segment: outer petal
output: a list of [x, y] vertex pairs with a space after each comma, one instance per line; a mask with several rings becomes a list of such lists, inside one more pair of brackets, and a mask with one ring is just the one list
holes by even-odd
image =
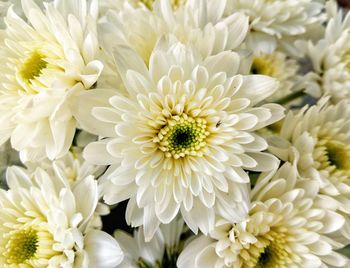
[[124, 257], [124, 254], [116, 240], [108, 234], [104, 232], [96, 230], [91, 230], [85, 237], [84, 243], [85, 245], [85, 249], [88, 254], [89, 258], [89, 268], [114, 268], [121, 263]]

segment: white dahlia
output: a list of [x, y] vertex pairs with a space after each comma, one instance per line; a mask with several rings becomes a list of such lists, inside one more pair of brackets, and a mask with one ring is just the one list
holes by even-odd
[[144, 7], [137, 8], [125, 2], [123, 8], [109, 11], [106, 15], [106, 22], [101, 24], [101, 35], [105, 41], [100, 43], [108, 52], [112, 53], [117, 44], [124, 43], [132, 47], [143, 59], [146, 64], [148, 64], [152, 51], [161, 37], [166, 34], [172, 34], [186, 46], [194, 46], [201, 54], [204, 58], [211, 55], [214, 55], [223, 51], [232, 50], [238, 47], [244, 39], [248, 30], [248, 17], [238, 13], [231, 14], [227, 17], [224, 17], [224, 12], [226, 0], [217, 1], [209, 0], [187, 0], [185, 4], [181, 5], [174, 10], [171, 5], [182, 1], [156, 0], [153, 4], [153, 12]]
[[[320, 182], [320, 193], [328, 196], [338, 201], [338, 207], [340, 211], [346, 214], [350, 213], [350, 183], [349, 179], [350, 173], [350, 106], [347, 100], [342, 101], [335, 105], [327, 105], [327, 99], [322, 99], [318, 104], [307, 109], [307, 106], [298, 112], [290, 112], [286, 117], [283, 123], [279, 136], [271, 137], [269, 150], [281, 159], [285, 161], [296, 161], [298, 172], [303, 176]], [[350, 238], [350, 228], [344, 228], [343, 234]], [[350, 226], [350, 219], [348, 216], [346, 225]]]
[[48, 173], [38, 168], [31, 181], [25, 180], [21, 177], [12, 177], [9, 182], [10, 190], [6, 191], [0, 189], [0, 263], [2, 267], [14, 268], [18, 267], [49, 268], [69, 267], [80, 268], [114, 268], [122, 261], [123, 255], [119, 246], [113, 238], [104, 232], [87, 228], [97, 205], [98, 199], [97, 184], [92, 177], [87, 177], [73, 187], [63, 181], [52, 181]]
[[160, 223], [168, 224], [180, 211], [186, 222], [193, 231], [197, 232], [198, 228], [206, 234], [213, 227], [216, 213], [232, 221], [239, 221], [244, 217], [248, 204], [248, 188], [249, 178], [243, 169], [259, 171], [272, 169], [278, 160], [271, 155], [263, 152], [267, 147], [266, 141], [254, 132], [284, 117], [282, 107], [275, 104], [258, 105], [261, 101], [273, 94], [279, 85], [275, 80], [266, 76], [238, 76], [239, 58], [235, 52], [223, 52], [204, 60], [194, 51], [177, 42], [168, 44], [164, 38], [150, 56], [149, 70], [141, 58], [130, 47], [120, 46], [116, 48], [115, 60], [129, 94], [125, 96], [117, 95], [109, 99], [111, 107], [97, 107], [92, 110], [93, 118], [87, 118], [88, 123], [94, 122], [94, 128], [108, 134], [105, 139], [90, 144], [85, 148], [84, 157], [94, 164], [111, 165], [105, 176], [104, 199], [109, 204], [114, 204], [130, 198], [126, 215], [128, 222], [135, 226], [144, 225], [147, 240], [152, 237]]
[[318, 88], [311, 91], [310, 93], [316, 97], [327, 95], [331, 96], [332, 102], [337, 102], [350, 97], [350, 17], [350, 13], [344, 15], [344, 11], [340, 9], [338, 11], [335, 1], [330, 1], [328, 5], [328, 13], [332, 16], [328, 23], [324, 36], [324, 37], [315, 44], [310, 41], [308, 43], [304, 42], [299, 43], [300, 50], [304, 51], [311, 61], [313, 66], [313, 73], [311, 73], [317, 77], [312, 76], [313, 81], [318, 82]]
[[181, 254], [178, 260], [178, 268], [216, 268], [231, 267], [258, 268], [266, 267], [270, 268], [305, 267], [311, 268], [324, 267], [347, 267], [348, 259], [334, 251], [344, 246], [329, 238], [327, 235], [340, 229], [344, 222], [343, 217], [324, 205], [324, 200], [318, 194], [319, 184], [314, 181], [298, 177], [296, 168], [287, 162], [276, 172], [262, 174], [251, 194], [252, 205], [246, 222], [235, 224], [225, 221], [218, 221], [214, 230], [210, 233], [210, 237], [199, 237], [189, 244]]
[[12, 145], [15, 149], [20, 151], [22, 160], [40, 159], [47, 156], [51, 159], [63, 156], [68, 150], [71, 145], [76, 127], [76, 121], [73, 117], [69, 103], [69, 98], [77, 91], [89, 88], [95, 84], [103, 68], [103, 64], [95, 59], [98, 48], [96, 29], [97, 9], [97, 1], [92, 1], [89, 5], [86, 0], [71, 1], [65, 0], [61, 1], [57, 0], [46, 4], [44, 11], [31, 0], [22, 0], [22, 7], [28, 23], [23, 20], [10, 8], [5, 19], [6, 25], [6, 31], [3, 40], [1, 40], [0, 59], [2, 63], [0, 75], [0, 126], [0, 143], [5, 142], [10, 136]]
[[123, 261], [118, 267], [119, 268], [161, 267], [168, 268], [176, 266], [176, 261], [178, 256], [181, 251], [182, 247], [180, 244], [180, 238], [184, 228], [184, 221], [180, 218], [178, 218], [166, 225], [161, 225], [159, 229], [156, 232], [153, 238], [148, 242], [145, 241], [144, 233], [142, 227], [138, 230], [134, 231], [134, 235], [133, 237], [125, 232], [120, 230], [115, 231], [114, 235], [121, 248], [125, 255]]
[[226, 13], [228, 16], [234, 12], [240, 12], [248, 16], [250, 21], [250, 31], [249, 38], [252, 43], [264, 43], [270, 46], [276, 47], [278, 41], [291, 37], [294, 38], [306, 33], [309, 27], [314, 25], [323, 21], [321, 14], [322, 9], [324, 5], [314, 0], [227, 0]]

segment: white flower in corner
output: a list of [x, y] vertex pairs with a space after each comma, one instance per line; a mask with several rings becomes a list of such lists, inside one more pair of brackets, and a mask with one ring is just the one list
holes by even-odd
[[335, 1], [329, 1], [327, 7], [328, 13], [332, 16], [328, 23], [323, 38], [316, 43], [310, 42], [299, 42], [300, 50], [305, 52], [310, 59], [313, 65], [313, 72], [310, 74], [311, 82], [316, 82], [318, 86], [309, 90], [310, 94], [318, 98], [323, 95], [330, 95], [332, 102], [339, 102], [345, 98], [350, 99], [350, 14], [348, 13], [345, 15], [342, 9], [337, 10], [337, 6]]
[[344, 223], [344, 219], [322, 202], [322, 198], [318, 196], [319, 184], [315, 181], [305, 180], [297, 176], [297, 169], [287, 162], [276, 172], [262, 174], [251, 194], [252, 202], [248, 219], [244, 222], [237, 224], [233, 224], [226, 221], [218, 221], [214, 231], [210, 233], [210, 237], [201, 236], [189, 244], [180, 255], [177, 263], [179, 268], [227, 268], [232, 267], [255, 268], [306, 267], [310, 268], [333, 267], [347, 267], [348, 259], [334, 251], [345, 246], [331, 239], [327, 235], [340, 229]]
[[21, 157], [24, 161], [41, 159], [47, 156], [51, 159], [63, 156], [68, 150], [71, 145], [76, 127], [76, 121], [73, 117], [69, 105], [69, 98], [76, 91], [90, 88], [97, 80], [103, 68], [103, 64], [95, 59], [98, 48], [96, 26], [97, 12], [97, 1], [92, 1], [89, 5], [86, 0], [69, 1], [65, 0], [57, 0], [45, 5], [44, 11], [31, 0], [22, 0], [22, 7], [28, 23], [23, 20], [10, 8], [5, 19], [6, 25], [5, 36], [1, 41], [0, 58], [2, 65], [0, 75], [0, 120], [1, 144], [11, 137], [12, 146], [21, 153]]
[[[73, 152], [68, 153], [64, 156], [53, 161], [46, 159], [42, 161], [33, 163], [27, 162], [24, 167], [10, 164], [6, 171], [6, 175], [7, 181], [11, 182], [12, 188], [23, 186], [21, 185], [16, 185], [12, 182], [17, 182], [19, 177], [22, 182], [27, 182], [27, 185], [31, 185], [32, 181], [35, 177], [38, 168], [44, 170], [49, 176], [52, 183], [63, 182], [70, 185], [73, 187], [88, 176], [93, 176], [96, 180], [106, 169], [106, 167], [94, 165], [85, 161], [82, 157], [81, 151], [76, 147], [72, 147]], [[99, 202], [94, 213], [93, 218], [89, 223], [89, 227], [102, 229], [102, 223], [101, 216], [108, 215], [110, 212], [109, 207], [103, 203]]]
[[321, 24], [324, 19], [321, 12], [324, 5], [314, 0], [227, 0], [226, 12], [228, 16], [234, 12], [240, 12], [248, 16], [249, 16], [250, 24], [249, 42], [254, 46], [261, 45], [265, 53], [269, 47], [276, 47], [278, 41], [282, 41], [287, 38], [295, 38], [306, 33], [310, 27], [316, 24]]
[[[298, 172], [303, 176], [320, 182], [320, 191], [322, 194], [337, 200], [339, 209], [347, 216], [350, 212], [350, 183], [349, 179], [350, 173], [350, 137], [349, 133], [350, 123], [350, 110], [349, 101], [345, 100], [335, 105], [327, 104], [328, 98], [324, 98], [316, 105], [309, 108], [306, 107], [297, 112], [289, 112], [284, 121], [280, 132], [278, 136], [271, 137], [269, 141], [270, 145], [268, 149], [284, 161], [296, 161]], [[346, 216], [347, 221], [343, 233], [346, 237], [350, 238], [350, 217]]]
[[203, 60], [196, 51], [190, 49], [179, 43], [162, 39], [158, 48], [152, 53], [148, 69], [141, 58], [131, 48], [124, 46], [117, 47], [115, 54], [116, 63], [128, 91], [128, 96], [115, 96], [110, 99], [111, 107], [98, 107], [91, 110], [95, 118], [88, 119], [98, 129], [108, 134], [105, 139], [90, 144], [85, 148], [84, 157], [95, 164], [111, 165], [105, 177], [104, 198], [108, 204], [114, 204], [130, 198], [126, 215], [129, 223], [135, 226], [144, 225], [146, 239], [150, 240], [160, 223], [168, 224], [180, 211], [186, 222], [192, 230], [207, 233], [213, 228], [216, 213], [234, 222], [243, 219], [248, 206], [248, 188], [249, 178], [243, 169], [259, 171], [272, 169], [277, 163], [277, 159], [271, 155], [263, 152], [267, 147], [266, 141], [255, 133], [255, 130], [262, 128], [284, 117], [282, 106], [274, 104], [258, 105], [261, 101], [273, 94], [279, 85], [275, 80], [266, 76], [242, 76], [237, 74], [240, 59], [236, 53], [227, 51]]
[[145, 241], [144, 233], [142, 227], [134, 232], [134, 236], [133, 237], [125, 232], [120, 230], [115, 231], [114, 235], [125, 255], [123, 261], [117, 268], [128, 268], [151, 267], [175, 267], [177, 258], [182, 248], [180, 244], [180, 238], [183, 231], [184, 223], [181, 218], [178, 218], [166, 225], [161, 225], [152, 239], [148, 242]]
[[25, 267], [42, 268], [46, 267], [51, 268], [63, 267], [68, 268], [114, 268], [123, 260], [123, 253], [113, 237], [99, 230], [87, 229], [98, 202], [98, 195], [97, 184], [92, 177], [85, 178], [73, 187], [63, 181], [52, 181], [48, 173], [38, 168], [32, 181], [24, 180], [20, 177], [13, 177], [8, 182], [10, 187], [9, 191], [0, 190], [0, 263], [2, 267], [8, 268]]

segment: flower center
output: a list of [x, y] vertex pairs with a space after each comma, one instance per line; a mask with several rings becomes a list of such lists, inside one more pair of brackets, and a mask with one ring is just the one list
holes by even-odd
[[36, 231], [32, 229], [25, 230], [16, 230], [11, 236], [6, 245], [6, 249], [3, 255], [6, 259], [7, 263], [12, 264], [20, 264], [32, 258], [36, 253], [38, 246], [38, 236]]
[[[174, 10], [178, 8], [180, 6], [184, 4], [186, 0], [172, 0], [170, 1], [172, 6]], [[154, 2], [154, 0], [138, 0], [141, 2], [147, 7], [151, 10]]]
[[196, 156], [203, 156], [202, 150], [206, 144], [205, 139], [210, 133], [206, 131], [207, 125], [206, 120], [201, 118], [194, 119], [184, 114], [181, 116], [174, 116], [168, 120], [168, 124], [160, 130], [157, 136], [153, 141], [159, 143], [159, 149], [165, 153], [166, 157], [173, 157], [176, 159], [189, 155]]
[[263, 267], [268, 264], [272, 257], [273, 251], [272, 253], [269, 247], [268, 247], [266, 248], [265, 248], [263, 252], [261, 254], [258, 261], [257, 267]]
[[269, 244], [262, 250], [258, 258], [255, 268], [265, 268], [267, 267], [272, 268], [276, 268], [281, 267], [284, 265], [293, 263], [289, 252], [286, 247], [286, 243], [285, 236], [283, 233], [274, 233], [274, 231], [271, 235], [271, 239]]
[[27, 83], [31, 84], [32, 80], [37, 77], [41, 74], [42, 70], [46, 68], [48, 63], [43, 59], [45, 58], [43, 54], [36, 50], [30, 53], [30, 54], [23, 63], [19, 69], [19, 75], [22, 80]]
[[275, 75], [275, 71], [274, 67], [275, 63], [272, 57], [272, 56], [267, 55], [263, 55], [259, 57], [254, 57], [251, 69], [251, 74], [257, 74], [266, 75], [274, 77]]
[[348, 170], [350, 169], [350, 156], [345, 145], [343, 143], [336, 141], [330, 141], [326, 143], [326, 150], [329, 163], [337, 168], [337, 169]]

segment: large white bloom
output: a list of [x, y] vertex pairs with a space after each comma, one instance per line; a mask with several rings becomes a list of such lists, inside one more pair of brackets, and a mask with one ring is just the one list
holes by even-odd
[[37, 169], [32, 180], [26, 180], [22, 177], [12, 177], [8, 179], [9, 191], [0, 190], [0, 263], [2, 267], [43, 267], [54, 268], [63, 267], [67, 268], [72, 267], [81, 268], [86, 267], [114, 268], [122, 261], [123, 255], [116, 241], [110, 236], [103, 232], [87, 228], [97, 205], [98, 197], [97, 184], [92, 177], [87, 177], [71, 188], [68, 181], [51, 180], [50, 175], [41, 169]]
[[1, 143], [5, 142], [10, 136], [12, 145], [15, 149], [21, 151], [21, 156], [23, 160], [43, 158], [47, 156], [51, 159], [62, 156], [66, 153], [71, 145], [76, 127], [76, 121], [72, 116], [68, 99], [76, 91], [90, 88], [96, 81], [103, 68], [101, 61], [94, 60], [98, 49], [96, 27], [97, 11], [97, 1], [92, 1], [90, 5], [84, 0], [75, 1], [57, 0], [52, 3], [46, 3], [44, 11], [31, 0], [22, 0], [22, 7], [28, 23], [23, 20], [10, 8], [5, 20], [7, 25], [5, 36], [1, 41], [0, 58], [2, 62], [0, 76], [0, 100], [1, 106], [0, 125]]
[[174, 34], [183, 44], [196, 47], [204, 58], [218, 53], [224, 51], [235, 49], [241, 44], [245, 37], [248, 29], [248, 17], [238, 13], [232, 14], [224, 19], [224, 11], [226, 0], [219, 1], [205, 0], [189, 0], [174, 11], [171, 4], [175, 1], [166, 0], [156, 0], [153, 5], [153, 12], [146, 8], [135, 8], [126, 2], [123, 6], [123, 8], [108, 12], [106, 16], [106, 22], [101, 25], [101, 35], [106, 40], [100, 44], [105, 47], [107, 51], [112, 52], [117, 43], [124, 43], [130, 46], [148, 63], [153, 49], [161, 37], [165, 34]]
[[141, 58], [130, 48], [123, 46], [116, 47], [116, 62], [128, 92], [127, 96], [116, 95], [110, 99], [111, 107], [93, 108], [92, 113], [95, 118], [88, 119], [88, 123], [94, 122], [94, 128], [108, 134], [105, 139], [88, 145], [83, 153], [86, 159], [97, 164], [112, 165], [107, 172], [104, 198], [107, 203], [113, 204], [130, 198], [126, 215], [128, 221], [134, 226], [144, 225], [147, 240], [151, 238], [160, 222], [169, 223], [180, 210], [188, 226], [196, 233], [199, 227], [206, 234], [213, 226], [216, 212], [233, 221], [239, 221], [244, 215], [247, 208], [247, 185], [249, 178], [243, 169], [260, 171], [271, 169], [276, 163], [276, 158], [263, 152], [267, 147], [265, 140], [257, 135], [255, 131], [280, 119], [283, 115], [283, 108], [274, 104], [257, 105], [277, 89], [278, 84], [274, 79], [264, 76], [246, 76], [236, 75], [239, 65], [239, 56], [233, 52], [223, 52], [203, 60], [199, 54], [179, 43], [162, 39], [157, 49], [152, 53], [148, 69]]
[[321, 23], [322, 19], [321, 13], [323, 5], [314, 0], [227, 0], [226, 12], [229, 16], [233, 12], [241, 12], [248, 16], [250, 20], [250, 27], [249, 42], [256, 46], [254, 43], [261, 43], [265, 47], [276, 47], [278, 41], [282, 41], [287, 38], [295, 38], [306, 33], [309, 27], [317, 23]]
[[[350, 122], [350, 109], [349, 102], [345, 100], [335, 105], [327, 105], [327, 98], [321, 100], [318, 105], [308, 108], [306, 107], [298, 112], [290, 112], [286, 117], [284, 121], [279, 136], [270, 138], [270, 150], [281, 159], [285, 161], [296, 161], [298, 172], [303, 176], [320, 182], [320, 192], [337, 200], [340, 211], [346, 214], [350, 213], [350, 184], [349, 180], [350, 172], [350, 136], [349, 132]], [[343, 234], [350, 238], [349, 227], [343, 229]], [[347, 221], [346, 226], [350, 226], [350, 220], [347, 216]]]
[[219, 221], [214, 231], [210, 233], [210, 237], [199, 237], [189, 244], [181, 254], [178, 261], [178, 268], [184, 268], [191, 267], [196, 268], [243, 267], [247, 268], [266, 267], [270, 268], [291, 267], [306, 267], [310, 268], [323, 267], [347, 267], [348, 261], [345, 257], [334, 251], [344, 246], [331, 239], [326, 235], [339, 229], [344, 223], [342, 216], [329, 209], [322, 196], [318, 196], [319, 184], [314, 181], [298, 177], [296, 168], [287, 162], [276, 172], [262, 174], [251, 194], [252, 203], [248, 219], [244, 223], [234, 224], [224, 221]]
[[315, 83], [319, 86], [308, 91], [317, 98], [323, 95], [330, 95], [334, 103], [350, 97], [350, 17], [350, 13], [345, 16], [342, 10], [337, 10], [337, 4], [331, 0], [327, 6], [331, 18], [328, 22], [324, 37], [315, 44], [310, 41], [308, 43], [304, 42], [299, 42], [300, 50], [305, 52], [305, 53], [310, 59], [313, 65], [313, 72], [310, 76]]
[[153, 238], [148, 242], [145, 241], [144, 233], [141, 226], [141, 228], [135, 231], [133, 237], [123, 231], [119, 230], [115, 231], [114, 235], [125, 255], [124, 259], [118, 268], [128, 268], [151, 267], [175, 267], [177, 258], [181, 250], [180, 242], [180, 238], [183, 231], [184, 223], [181, 218], [178, 218], [166, 225], [161, 225], [159, 229], [156, 232]]

